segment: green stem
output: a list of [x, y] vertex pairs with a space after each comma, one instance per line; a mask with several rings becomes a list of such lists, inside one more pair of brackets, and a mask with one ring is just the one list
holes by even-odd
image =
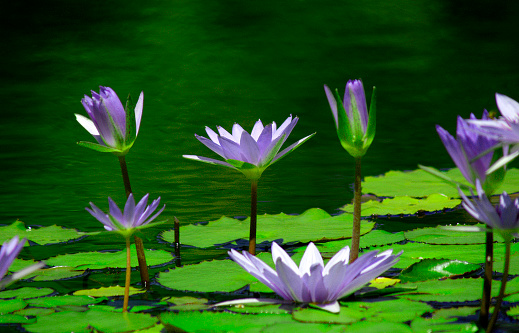
[[[134, 236], [135, 243], [136, 247], [136, 251], [139, 265], [139, 270], [141, 278], [141, 282], [143, 286], [146, 290], [150, 290], [150, 283], [147, 264], [142, 239], [137, 236]], [[122, 156], [118, 156], [120, 164], [124, 185], [127, 199], [132, 192], [129, 176], [125, 159], [125, 155]]]
[[127, 312], [129, 297], [129, 290], [131, 278], [131, 264], [130, 243], [130, 239], [128, 236], [126, 239], [126, 249], [127, 251], [126, 270], [125, 289], [123, 307], [123, 312]]
[[493, 270], [493, 232], [486, 232], [486, 242], [485, 265], [484, 278], [483, 291], [480, 314], [479, 319], [479, 323], [481, 327], [487, 327], [488, 323], [489, 312], [491, 301], [492, 274]]
[[252, 180], [251, 185], [251, 207], [250, 226], [249, 249], [249, 254], [255, 255], [256, 249], [256, 237], [257, 215], [257, 188], [258, 180]]
[[350, 264], [355, 261], [358, 257], [359, 252], [360, 236], [360, 228], [361, 206], [361, 197], [362, 193], [361, 188], [361, 157], [355, 157], [355, 170], [354, 193], [354, 206], [353, 223], [352, 238], [350, 254], [350, 259], [349, 257]]
[[488, 333], [492, 332], [494, 326], [497, 320], [498, 315], [500, 311], [500, 309], [504, 295], [509, 272], [510, 256], [511, 244], [510, 239], [505, 239], [505, 260], [501, 285], [497, 301], [489, 324], [486, 331]]

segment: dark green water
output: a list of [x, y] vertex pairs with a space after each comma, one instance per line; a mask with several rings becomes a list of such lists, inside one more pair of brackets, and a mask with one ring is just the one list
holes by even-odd
[[353, 159], [340, 147], [322, 84], [343, 89], [347, 79], [362, 78], [369, 95], [374, 84], [378, 89], [377, 136], [363, 162], [363, 175], [376, 175], [392, 170], [414, 170], [418, 163], [444, 168], [453, 166], [433, 127], [438, 123], [453, 133], [458, 113], [466, 118], [472, 111], [479, 116], [484, 108], [495, 109], [494, 92], [500, 92], [519, 99], [519, 82], [517, 6], [504, 1], [369, 1], [212, 1], [125, 1], [93, 2], [54, 0], [30, 5], [17, 1], [0, 4], [5, 29], [0, 54], [2, 117], [0, 128], [1, 187], [0, 194], [0, 223], [9, 224], [18, 218], [30, 225], [61, 225], [87, 231], [99, 230], [101, 225], [84, 210], [90, 200], [106, 210], [108, 195], [120, 203], [125, 199], [117, 157], [78, 147], [76, 141], [93, 139], [75, 120], [74, 113], [86, 114], [79, 100], [100, 85], [112, 86], [122, 99], [130, 92], [135, 97], [144, 89], [144, 113], [139, 136], [127, 159], [132, 184], [137, 197], [149, 192], [153, 198], [160, 195], [167, 206], [163, 216], [186, 223], [216, 219], [222, 215], [237, 216], [249, 215], [249, 184], [239, 172], [182, 159], [181, 154], [214, 155], [193, 137], [193, 133], [204, 134], [204, 126], [230, 128], [235, 121], [249, 131], [256, 120], [281, 123], [290, 113], [301, 117], [287, 144], [316, 131], [318, 135], [265, 172], [259, 184], [259, 213], [300, 213], [311, 207], [320, 207], [331, 213], [352, 199]]

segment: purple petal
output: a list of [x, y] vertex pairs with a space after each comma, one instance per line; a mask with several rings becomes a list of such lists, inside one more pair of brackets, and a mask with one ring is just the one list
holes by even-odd
[[362, 130], [365, 133], [367, 126], [368, 120], [368, 116], [366, 100], [363, 84], [361, 80], [350, 80], [347, 84], [347, 90], [350, 89], [350, 94], [353, 94], [355, 101], [349, 101], [356, 104], [357, 108], [360, 118], [361, 122]]
[[124, 135], [126, 132], [126, 113], [122, 104], [119, 98], [113, 89], [109, 87], [104, 87], [100, 86], [100, 95], [106, 107], [116, 126]]
[[235, 140], [233, 136], [227, 131], [222, 127], [221, 126], [217, 126], [217, 129], [220, 135], [220, 137], [223, 137], [238, 144], [239, 144], [239, 142], [235, 142]]
[[[139, 222], [142, 217], [144, 213], [147, 208], [147, 204], [149, 196], [149, 194], [147, 194], [139, 201], [134, 210], [134, 221], [136, 221], [136, 225]], [[154, 207], [153, 212], [156, 208], [156, 205], [155, 208]], [[160, 201], [160, 196], [158, 200]], [[153, 202], [152, 205], [153, 207]], [[157, 205], [158, 207], [158, 202]]]
[[257, 166], [260, 158], [260, 151], [256, 142], [246, 131], [242, 131], [240, 142], [241, 153], [246, 157], [246, 161]]
[[299, 271], [301, 275], [305, 274], [309, 274], [312, 267], [317, 264], [324, 268], [324, 263], [321, 255], [319, 251], [312, 241], [308, 245], [300, 262]]
[[260, 151], [261, 156], [265, 156], [268, 150], [268, 148], [271, 144], [272, 140], [272, 124], [267, 124], [269, 125], [265, 126], [263, 130], [256, 141], [257, 141], [257, 144]]
[[253, 137], [255, 141], [258, 141], [259, 136], [260, 136], [263, 131], [264, 127], [260, 119], [255, 124], [251, 132], [251, 136]]
[[339, 125], [338, 123], [337, 102], [334, 95], [327, 85], [324, 85], [325, 92], [331, 109], [335, 121], [336, 127], [337, 129]]
[[519, 123], [519, 103], [507, 96], [502, 94], [496, 93], [495, 98], [496, 96], [496, 102], [499, 110], [505, 119], [510, 122], [515, 123]]
[[310, 293], [310, 299], [305, 301], [309, 301], [319, 303], [327, 302], [329, 293], [323, 282], [323, 265], [320, 263], [316, 263], [310, 267], [308, 274], [304, 274], [302, 279], [306, 287]]
[[470, 183], [474, 183], [474, 178], [470, 169], [465, 155], [460, 147], [460, 143], [458, 141], [439, 125], [436, 125], [436, 129], [447, 151], [453, 160], [455, 164], [460, 170], [460, 171], [464, 176]]
[[241, 144], [241, 142], [240, 140], [243, 132], [245, 132], [244, 130], [239, 124], [235, 123], [233, 126], [232, 131], [232, 135], [234, 139], [234, 141]]
[[207, 147], [217, 154], [224, 158], [225, 158], [222, 147], [218, 144], [214, 143], [213, 141], [199, 135], [195, 134], [195, 137], [202, 143]]
[[236, 169], [235, 167], [230, 164], [226, 162], [213, 159], [201, 156], [193, 155], [183, 155], [184, 158], [195, 160], [211, 164], [215, 165], [219, 165], [234, 169]]
[[136, 207], [134, 198], [132, 193], [130, 193], [124, 208], [124, 219], [125, 223], [122, 225], [124, 225], [128, 228], [134, 227], [133, 223], [136, 218], [135, 213], [135, 209]]
[[220, 146], [221, 146], [223, 151], [223, 155], [225, 159], [231, 159], [240, 161], [249, 162], [242, 153], [240, 145], [233, 141], [222, 136], [219, 137]]
[[[288, 126], [291, 125], [292, 121], [292, 116], [290, 115], [282, 124], [272, 135], [272, 138], [273, 140], [278, 137], [285, 133], [285, 130], [286, 132]], [[293, 129], [293, 126], [292, 127]]]
[[126, 226], [126, 224], [124, 220], [124, 217], [121, 211], [115, 202], [109, 197], [108, 199], [109, 203], [109, 211], [111, 216], [120, 223], [124, 226]]
[[283, 257], [278, 257], [275, 262], [276, 266], [276, 270], [280, 279], [288, 290], [293, 300], [301, 302], [309, 302], [308, 297], [304, 298], [303, 295], [303, 290], [304, 286], [300, 276], [290, 265], [290, 260], [294, 266], [296, 266], [291, 259], [285, 263], [282, 258]]

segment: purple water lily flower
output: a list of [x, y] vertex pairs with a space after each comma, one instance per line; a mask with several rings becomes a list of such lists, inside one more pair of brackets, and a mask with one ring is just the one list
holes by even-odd
[[[458, 115], [456, 134], [456, 139], [440, 126], [436, 125], [437, 131], [444, 145], [454, 162], [468, 182], [474, 185], [477, 178], [480, 179], [483, 184], [487, 177], [486, 173], [489, 168], [492, 161], [493, 150], [484, 155], [476, 159], [475, 158], [497, 145], [498, 141], [480, 132], [475, 125], [469, 123]], [[486, 109], [483, 114], [482, 119], [489, 119]], [[470, 118], [473, 120], [477, 118], [471, 113]]]
[[506, 239], [510, 240], [513, 234], [519, 232], [519, 198], [512, 200], [506, 192], [503, 192], [500, 196], [499, 204], [494, 207], [489, 200], [479, 180], [476, 180], [477, 197], [471, 200], [460, 190], [459, 192], [463, 200], [462, 204], [466, 211], [479, 221], [483, 222], [500, 234]]
[[375, 89], [372, 96], [369, 115], [368, 112], [364, 88], [361, 80], [348, 80], [346, 87], [343, 101], [342, 102], [337, 90], [333, 93], [327, 85], [323, 86], [334, 118], [338, 136], [342, 146], [348, 153], [354, 157], [360, 157], [364, 155], [374, 139], [376, 127], [376, 118]]
[[92, 209], [87, 207], [86, 209], [91, 215], [104, 224], [104, 228], [109, 231], [115, 231], [123, 235], [125, 238], [130, 236], [136, 229], [140, 229], [147, 225], [152, 221], [165, 209], [165, 205], [155, 214], [151, 218], [150, 216], [157, 208], [160, 202], [160, 197], [153, 201], [149, 206], [147, 205], [149, 194], [146, 194], [136, 206], [133, 194], [130, 194], [124, 208], [124, 212], [122, 212], [113, 200], [109, 196], [109, 214], [106, 214], [91, 202], [90, 203]]
[[100, 86], [100, 93], [92, 91], [92, 98], [86, 95], [81, 101], [90, 119], [76, 113], [76, 120], [95, 138], [98, 143], [83, 142], [79, 142], [80, 145], [102, 152], [112, 152], [121, 155], [125, 155], [132, 146], [138, 134], [143, 110], [143, 91], [140, 95], [134, 110], [124, 108], [118, 96], [112, 88]]
[[13, 274], [4, 279], [4, 277], [12, 263], [19, 253], [23, 247], [27, 239], [25, 238], [20, 241], [18, 236], [16, 234], [11, 240], [4, 242], [0, 250], [0, 289], [13, 282], [39, 269], [45, 265], [44, 263], [40, 262], [25, 268], [20, 271]]
[[183, 155], [183, 157], [211, 164], [224, 166], [241, 171], [246, 177], [252, 180], [256, 180], [260, 178], [263, 171], [269, 166], [276, 162], [287, 154], [291, 152], [315, 134], [312, 134], [296, 142], [280, 152], [279, 151], [298, 121], [298, 117], [293, 118], [289, 116], [278, 129], [275, 122], [264, 126], [260, 119], [256, 122], [250, 134], [246, 131], [238, 124], [234, 124], [232, 130], [232, 134], [219, 126], [217, 128], [219, 135], [210, 128], [206, 126], [206, 131], [210, 139], [195, 134], [196, 138], [210, 149], [225, 159], [225, 161], [194, 155]]
[[[335, 313], [340, 312], [339, 299], [352, 294], [361, 288], [397, 263], [402, 252], [396, 255], [392, 255], [392, 250], [388, 250], [381, 253], [374, 251], [364, 254], [351, 264], [348, 263], [350, 250], [348, 246], [340, 250], [325, 266], [320, 252], [313, 243], [309, 244], [301, 260], [299, 267], [277, 243], [272, 242], [272, 256], [276, 267], [276, 271], [256, 257], [245, 251], [241, 254], [234, 250], [229, 251], [230, 257], [244, 269], [275, 292], [286, 301], [305, 303], [310, 303], [325, 310]], [[251, 301], [244, 299], [217, 304], [226, 305]]]

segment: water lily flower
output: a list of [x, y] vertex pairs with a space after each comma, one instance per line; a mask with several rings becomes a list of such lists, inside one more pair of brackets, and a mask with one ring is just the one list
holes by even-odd
[[40, 262], [25, 268], [22, 270], [11, 275], [4, 279], [4, 277], [12, 263], [19, 253], [23, 247], [26, 241], [26, 237], [20, 241], [18, 236], [16, 234], [11, 240], [4, 242], [0, 250], [0, 289], [13, 282], [39, 269], [45, 265], [44, 263]]
[[[310, 303], [315, 306], [334, 313], [340, 312], [339, 299], [352, 294], [361, 288], [397, 263], [402, 252], [396, 255], [392, 255], [392, 250], [388, 250], [381, 253], [374, 251], [364, 254], [351, 264], [348, 264], [350, 248], [347, 246], [340, 250], [325, 266], [320, 252], [313, 243], [309, 244], [298, 267], [292, 259], [277, 243], [272, 242], [272, 257], [275, 264], [275, 270], [256, 257], [245, 251], [241, 254], [234, 250], [229, 251], [230, 257], [244, 269], [275, 292], [286, 301], [305, 303]], [[256, 299], [242, 300], [221, 303], [217, 305], [226, 305], [258, 300]]]
[[165, 209], [165, 205], [156, 213], [151, 218], [150, 215], [158, 208], [160, 201], [160, 197], [153, 201], [149, 206], [147, 205], [149, 194], [147, 194], [136, 204], [132, 193], [130, 194], [124, 208], [124, 212], [122, 212], [116, 204], [110, 197], [108, 198], [109, 206], [109, 214], [106, 214], [94, 204], [90, 201], [91, 209], [87, 207], [86, 210], [94, 217], [103, 224], [105, 229], [109, 231], [115, 231], [127, 238], [137, 230], [149, 226], [150, 222], [154, 220]]
[[369, 116], [368, 113], [365, 94], [362, 81], [360, 80], [349, 80], [347, 83], [343, 100], [342, 102], [336, 89], [334, 95], [327, 85], [323, 86], [334, 118], [338, 136], [343, 147], [348, 153], [354, 157], [360, 157], [364, 155], [374, 139], [376, 127], [376, 116], [375, 87], [373, 90], [370, 107]]
[[[465, 178], [470, 184], [475, 185], [476, 180], [479, 179], [490, 194], [492, 191], [489, 189], [495, 189], [502, 180], [502, 177], [488, 177], [487, 172], [492, 162], [493, 154], [492, 148], [498, 144], [497, 140], [479, 131], [476, 125], [472, 124], [458, 116], [456, 134], [456, 139], [440, 126], [436, 125], [437, 131], [446, 149], [456, 165]], [[488, 113], [485, 109], [482, 119], [489, 120]], [[476, 120], [475, 116], [471, 114], [469, 119]]]
[[283, 157], [294, 150], [315, 134], [312, 134], [296, 142], [280, 152], [279, 151], [286, 140], [297, 123], [298, 117], [293, 118], [289, 116], [278, 129], [275, 122], [264, 126], [260, 119], [256, 122], [250, 134], [246, 131], [238, 124], [234, 124], [232, 130], [232, 134], [221, 127], [217, 126], [218, 134], [208, 127], [206, 127], [206, 131], [210, 139], [195, 134], [196, 138], [210, 149], [225, 159], [225, 161], [194, 155], [183, 155], [183, 157], [211, 164], [224, 166], [241, 171], [249, 180], [258, 180], [266, 168], [278, 161]]
[[125, 155], [133, 145], [138, 134], [143, 110], [143, 92], [141, 92], [134, 110], [131, 108], [128, 101], [125, 109], [118, 96], [112, 88], [100, 86], [100, 93], [92, 92], [92, 98], [86, 95], [81, 101], [90, 119], [82, 115], [76, 114], [76, 120], [95, 138], [98, 143], [84, 142], [82, 141], [77, 144], [102, 152], [111, 152], [120, 155]]
[[[519, 198], [512, 200], [506, 192], [503, 192], [500, 196], [499, 204], [494, 207], [488, 198], [482, 187], [481, 183], [478, 178], [476, 181], [477, 197], [471, 200], [460, 190], [459, 192], [463, 200], [462, 204], [466, 211], [479, 221], [483, 222], [500, 234], [506, 239], [512, 239], [514, 233], [519, 233]], [[476, 231], [474, 227], [468, 227], [467, 230]], [[462, 230], [465, 227], [457, 227]], [[483, 231], [487, 230], [479, 230]]]

